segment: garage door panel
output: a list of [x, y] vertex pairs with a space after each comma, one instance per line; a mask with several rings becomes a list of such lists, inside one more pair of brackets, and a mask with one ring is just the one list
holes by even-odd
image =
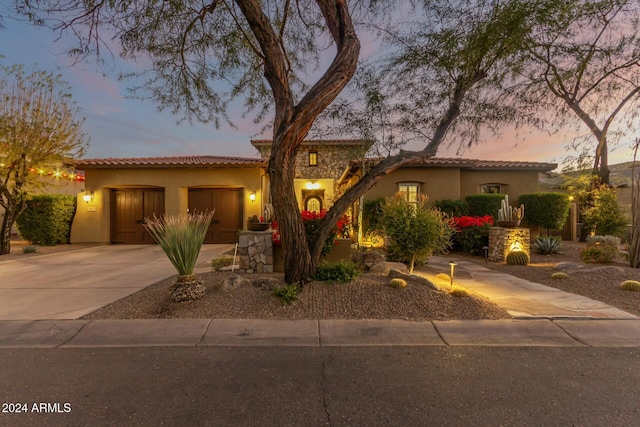
[[189, 208], [190, 212], [196, 212], [200, 213], [214, 211], [214, 215], [206, 236], [204, 243], [233, 243], [237, 241], [238, 234], [238, 230], [242, 228], [242, 220], [241, 216], [242, 208], [242, 189], [222, 189], [207, 188], [203, 189], [189, 189]]
[[113, 189], [111, 193], [111, 243], [118, 243], [132, 244], [151, 243], [155, 242], [151, 235], [143, 228], [143, 219], [154, 215], [161, 216], [164, 212], [164, 189]]

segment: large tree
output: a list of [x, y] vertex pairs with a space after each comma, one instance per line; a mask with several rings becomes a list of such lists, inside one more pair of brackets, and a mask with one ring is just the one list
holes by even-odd
[[[106, 25], [120, 42], [123, 56], [142, 56], [151, 58], [151, 78], [145, 86], [162, 106], [203, 121], [216, 121], [225, 116], [227, 101], [243, 93], [248, 107], [257, 109], [259, 119], [270, 109], [273, 116], [273, 143], [268, 169], [271, 181], [273, 205], [280, 228], [284, 254], [286, 282], [306, 282], [317, 267], [324, 241], [337, 221], [353, 202], [385, 175], [402, 165], [433, 156], [458, 117], [470, 90], [498, 69], [517, 48], [528, 26], [532, 4], [524, 1], [478, 0], [468, 9], [468, 2], [434, 1], [417, 2], [416, 12], [424, 19], [412, 23], [411, 28], [422, 33], [425, 47], [397, 57], [395, 64], [411, 81], [429, 74], [439, 94], [432, 102], [438, 113], [421, 151], [402, 152], [386, 157], [335, 202], [310, 241], [306, 239], [293, 185], [296, 153], [318, 115], [330, 105], [351, 79], [357, 67], [360, 45], [347, 0], [316, 0], [310, 3], [293, 0], [236, 0], [87, 2], [82, 0], [44, 0], [40, 2], [18, 2], [20, 10], [36, 22], [50, 23], [59, 30], [70, 29], [80, 37], [81, 45], [74, 51], [82, 55], [101, 45], [99, 28]], [[313, 84], [305, 84], [301, 78], [306, 75], [319, 75], [309, 70], [309, 62], [323, 63], [327, 44], [335, 46], [335, 55]], [[354, 1], [352, 5], [377, 6], [383, 2]], [[230, 91], [222, 93], [218, 81], [230, 83]]]
[[75, 119], [77, 109], [70, 97], [69, 87], [56, 75], [42, 71], [34, 71], [28, 75], [20, 64], [10, 67], [0, 66], [0, 205], [5, 210], [0, 232], [0, 255], [10, 253], [10, 235], [13, 224], [26, 207], [26, 200], [29, 192], [38, 186], [38, 174], [31, 173], [34, 169], [44, 166], [61, 165], [82, 154], [84, 149], [83, 134], [80, 127], [81, 122]]
[[543, 111], [553, 112], [552, 123], [559, 128], [570, 122], [582, 123], [588, 130], [587, 137], [576, 139], [573, 148], [588, 147], [586, 151], [593, 160], [593, 173], [599, 177], [601, 183], [609, 184], [608, 152], [625, 134], [637, 127], [637, 120], [640, 109], [640, 3], [636, 0], [572, 0], [565, 3], [540, 21], [529, 42], [527, 66], [522, 72], [530, 82], [525, 102]]

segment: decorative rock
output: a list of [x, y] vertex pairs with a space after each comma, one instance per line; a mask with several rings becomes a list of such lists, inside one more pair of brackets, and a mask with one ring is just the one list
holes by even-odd
[[265, 290], [270, 292], [275, 288], [279, 286], [279, 282], [275, 279], [265, 278], [261, 278], [263, 279], [256, 279], [251, 282], [254, 287]]
[[370, 251], [360, 252], [352, 252], [352, 261], [358, 265], [362, 270], [366, 271], [370, 270], [373, 266], [382, 262], [385, 262], [385, 258], [384, 254], [374, 250]]
[[176, 302], [193, 301], [202, 297], [205, 293], [205, 288], [200, 280], [194, 275], [188, 275], [186, 276], [178, 276], [175, 284], [171, 288], [171, 293], [173, 301]]
[[371, 267], [368, 271], [375, 273], [379, 273], [388, 274], [392, 268], [396, 270], [408, 272], [408, 268], [405, 264], [397, 262], [379, 262]]
[[228, 291], [237, 289], [244, 286], [250, 286], [251, 282], [247, 279], [246, 279], [241, 276], [233, 276], [226, 279], [221, 282], [220, 287], [222, 291]]

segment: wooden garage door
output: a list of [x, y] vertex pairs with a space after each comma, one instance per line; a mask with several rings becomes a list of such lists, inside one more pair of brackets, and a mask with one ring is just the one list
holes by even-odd
[[164, 189], [113, 189], [111, 192], [111, 243], [117, 243], [136, 244], [155, 243], [154, 239], [143, 227], [143, 220], [147, 217], [153, 217], [154, 214], [159, 216], [164, 214], [164, 208], [165, 204], [164, 195]]
[[242, 227], [242, 211], [243, 189], [216, 189], [207, 188], [203, 189], [189, 189], [189, 208], [190, 212], [208, 212], [215, 210], [213, 218], [205, 239], [204, 243], [235, 243], [238, 238], [238, 232]]

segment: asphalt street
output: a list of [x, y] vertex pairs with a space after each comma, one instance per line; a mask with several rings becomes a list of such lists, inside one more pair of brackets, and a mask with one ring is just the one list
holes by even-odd
[[[640, 348], [537, 347], [184, 347], [17, 349], [0, 349], [0, 391], [3, 403], [0, 426], [101, 426], [105, 425], [196, 426], [542, 426], [637, 426], [640, 419]], [[27, 409], [15, 414], [18, 407]]]

